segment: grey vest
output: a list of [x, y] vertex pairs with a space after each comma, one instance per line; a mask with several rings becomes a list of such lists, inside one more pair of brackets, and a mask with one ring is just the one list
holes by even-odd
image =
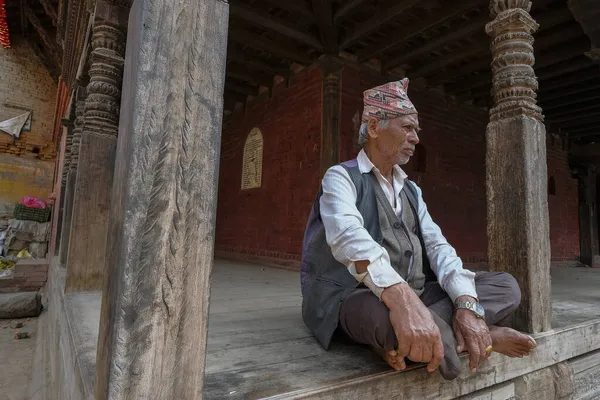
[[[342, 164], [349, 174], [356, 188], [357, 194], [356, 206], [363, 218], [365, 228], [376, 242], [385, 247], [390, 256], [392, 265], [419, 295], [422, 291], [425, 281], [435, 281], [436, 278], [431, 269], [426, 255], [418, 218], [418, 206], [416, 189], [413, 183], [406, 179], [402, 195], [402, 219], [397, 218], [373, 174], [360, 174], [356, 159]], [[304, 322], [326, 350], [338, 325], [340, 307], [345, 298], [360, 285], [344, 265], [335, 260], [325, 238], [325, 230], [320, 216], [319, 203], [322, 191], [319, 191], [310, 214], [304, 238], [301, 268], [301, 282], [303, 298], [302, 311]]]

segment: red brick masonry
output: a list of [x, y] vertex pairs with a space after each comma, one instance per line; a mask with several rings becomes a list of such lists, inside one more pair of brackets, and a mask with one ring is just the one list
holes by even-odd
[[0, 279], [0, 293], [21, 292], [28, 292], [37, 291], [44, 286], [47, 280], [48, 268], [49, 264], [47, 259], [28, 259], [28, 260], [19, 260], [15, 266], [13, 278], [5, 279]]

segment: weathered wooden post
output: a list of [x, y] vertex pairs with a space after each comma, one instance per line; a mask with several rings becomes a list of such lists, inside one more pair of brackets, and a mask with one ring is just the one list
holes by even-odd
[[83, 128], [83, 118], [85, 102], [85, 88], [80, 86], [73, 92], [75, 112], [74, 128], [73, 126], [70, 140], [67, 141], [68, 166], [65, 164], [66, 175], [65, 180], [65, 191], [63, 194], [63, 214], [60, 243], [59, 258], [61, 265], [65, 265], [68, 257], [69, 242], [71, 227], [74, 194], [77, 177], [77, 169], [79, 162], [79, 153], [81, 138], [81, 132]]
[[123, 29], [119, 24], [119, 8], [98, 0], [96, 4], [95, 19], [91, 37], [91, 49], [89, 73], [90, 78], [86, 88], [87, 95], [85, 99], [77, 171], [77, 181], [74, 194], [72, 215], [67, 262], [67, 273], [66, 290], [101, 290], [106, 262], [106, 241], [108, 229], [108, 213], [115, 159], [119, 116], [119, 108], [125, 41]]
[[223, 97], [228, 20], [228, 3], [222, 0], [135, 0], [130, 13], [118, 142], [110, 213], [107, 272], [104, 286], [96, 369], [96, 399], [202, 399], [207, 329], [210, 273], [212, 268]]
[[534, 70], [533, 34], [539, 26], [529, 14], [531, 0], [492, 0], [489, 5], [493, 21], [487, 24], [486, 31], [492, 38], [493, 97], [495, 106], [490, 111], [490, 121], [487, 128], [487, 146], [486, 169], [488, 224], [488, 257], [491, 270], [510, 272], [519, 282], [522, 293], [522, 303], [514, 317], [514, 324], [517, 329], [529, 332], [538, 332], [550, 329], [551, 316], [550, 260], [549, 222], [547, 190], [546, 133], [541, 109], [536, 103], [537, 80]]

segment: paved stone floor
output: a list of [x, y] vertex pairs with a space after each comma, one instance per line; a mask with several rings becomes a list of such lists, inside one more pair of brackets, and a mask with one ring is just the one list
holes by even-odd
[[[37, 318], [26, 319], [6, 320], [0, 320], [0, 400], [26, 400], [27, 386], [29, 384], [37, 335]], [[17, 331], [29, 333], [30, 337], [26, 339], [15, 340], [14, 336]], [[10, 329], [11, 322], [21, 322], [25, 325], [20, 329]]]

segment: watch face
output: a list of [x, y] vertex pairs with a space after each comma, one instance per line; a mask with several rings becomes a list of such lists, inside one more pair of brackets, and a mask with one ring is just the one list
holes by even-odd
[[483, 318], [485, 314], [485, 311], [483, 307], [480, 303], [475, 303], [474, 306], [474, 311]]

